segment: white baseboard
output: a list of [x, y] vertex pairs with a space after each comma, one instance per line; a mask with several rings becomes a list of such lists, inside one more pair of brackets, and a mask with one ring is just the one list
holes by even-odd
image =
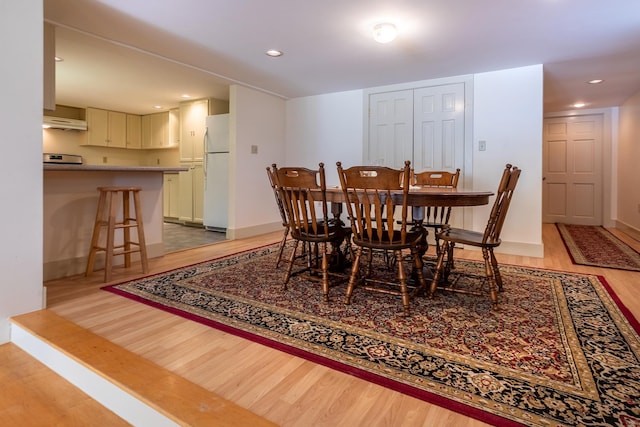
[[615, 228], [616, 228], [628, 235], [636, 240], [640, 241], [640, 229], [637, 228], [620, 221], [616, 221], [616, 223]]
[[276, 231], [282, 231], [283, 227], [281, 222], [277, 222], [275, 223], [262, 224], [258, 225], [249, 227], [232, 229], [233, 228], [227, 228], [227, 239], [232, 240], [246, 238], [268, 233]]

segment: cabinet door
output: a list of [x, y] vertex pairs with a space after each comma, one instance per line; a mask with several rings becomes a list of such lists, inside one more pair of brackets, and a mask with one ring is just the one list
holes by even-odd
[[141, 146], [143, 149], [147, 149], [151, 148], [152, 140], [153, 139], [151, 123], [151, 115], [145, 115], [141, 117]]
[[151, 144], [150, 148], [165, 148], [169, 146], [169, 129], [168, 127], [169, 115], [168, 111], [163, 113], [159, 113], [151, 114]]
[[180, 161], [187, 162], [202, 162], [204, 153], [204, 136], [206, 124], [206, 117], [209, 112], [209, 99], [200, 100], [185, 102], [181, 103], [179, 108], [180, 112]]
[[163, 216], [169, 218], [179, 218], [179, 175], [176, 173], [164, 173], [163, 194]]
[[169, 145], [171, 147], [175, 147], [179, 146], [180, 142], [180, 124], [179, 109], [173, 109], [169, 111]]
[[194, 101], [191, 114], [192, 118], [193, 138], [192, 142], [193, 146], [193, 161], [198, 162], [204, 162], [204, 138], [206, 127], [206, 118], [208, 114], [208, 110], [209, 102], [205, 98], [204, 100]]
[[126, 127], [127, 137], [126, 148], [133, 149], [141, 149], [141, 116], [137, 115], [127, 114], [126, 119]]
[[126, 130], [126, 114], [120, 112], [108, 111], [108, 146], [111, 147], [122, 148], [126, 148], [126, 141], [127, 137]]
[[106, 110], [91, 108], [87, 108], [87, 122], [88, 128], [87, 141], [87, 145], [104, 146], [108, 146], [108, 111]]
[[179, 217], [180, 221], [191, 222], [193, 221], [193, 169], [190, 167], [188, 171], [179, 172]]
[[193, 170], [193, 222], [199, 223], [203, 223], [204, 201], [204, 176], [203, 163], [195, 164], [194, 163]]

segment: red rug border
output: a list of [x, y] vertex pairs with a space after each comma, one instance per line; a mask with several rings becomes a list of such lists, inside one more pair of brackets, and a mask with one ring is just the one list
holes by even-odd
[[[176, 308], [166, 306], [128, 293], [114, 287], [132, 280], [127, 280], [102, 287], [101, 289], [129, 299], [213, 328], [301, 358], [309, 361], [390, 389], [421, 400], [498, 427], [523, 426], [517, 422], [447, 398], [427, 391], [420, 390], [412, 386], [386, 378], [298, 348], [267, 338], [209, 319], [192, 314]], [[635, 331], [640, 334], [640, 323], [619, 298], [604, 276], [598, 275], [540, 268], [535, 269], [544, 271], [593, 276], [597, 278]], [[276, 242], [248, 249], [171, 269], [150, 275], [137, 278], [133, 280], [156, 277], [170, 272], [204, 263], [235, 256], [277, 244]], [[516, 267], [522, 266], [501, 263], [501, 265]], [[478, 262], [474, 260], [465, 261]]]
[[[560, 223], [554, 223], [556, 229], [571, 260], [573, 264], [577, 265], [581, 265], [591, 267], [605, 268], [622, 270], [627, 271], [637, 272], [638, 270], [619, 267], [611, 266], [612, 267], [590, 264], [584, 264], [576, 262], [576, 261], [563, 235], [560, 231]], [[614, 238], [618, 240], [622, 243], [628, 247], [633, 251], [640, 254], [640, 252], [619, 238], [608, 230], [603, 226], [592, 226], [600, 228]], [[563, 224], [566, 225], [573, 225], [571, 224]]]

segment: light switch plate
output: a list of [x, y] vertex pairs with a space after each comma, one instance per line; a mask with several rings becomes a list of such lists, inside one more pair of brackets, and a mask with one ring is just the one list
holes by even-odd
[[486, 141], [482, 140], [481, 140], [479, 141], [478, 142], [478, 150], [481, 151], [486, 151]]

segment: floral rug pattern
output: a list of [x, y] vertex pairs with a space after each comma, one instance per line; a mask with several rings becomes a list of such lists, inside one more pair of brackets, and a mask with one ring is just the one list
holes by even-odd
[[[402, 308], [398, 297], [356, 289], [351, 306], [343, 303], [346, 284], [336, 284], [330, 290], [330, 303], [323, 302], [319, 283], [307, 280], [304, 276], [293, 276], [286, 291], [282, 286], [283, 269], [274, 269], [277, 246], [273, 245], [105, 288], [110, 291], [249, 338], [406, 393], [496, 425], [567, 426], [640, 425], [640, 343], [638, 322], [616, 303], [603, 279], [595, 276], [501, 265], [505, 290], [501, 295], [499, 310], [492, 310], [489, 297], [439, 291], [432, 300], [420, 295], [411, 300], [412, 317], [401, 317]], [[457, 286], [483, 286], [482, 264], [457, 259], [454, 274], [459, 278]]]
[[572, 259], [575, 264], [636, 271], [640, 271], [640, 254], [632, 248], [602, 227], [565, 224], [558, 223], [556, 225], [568, 251]]

